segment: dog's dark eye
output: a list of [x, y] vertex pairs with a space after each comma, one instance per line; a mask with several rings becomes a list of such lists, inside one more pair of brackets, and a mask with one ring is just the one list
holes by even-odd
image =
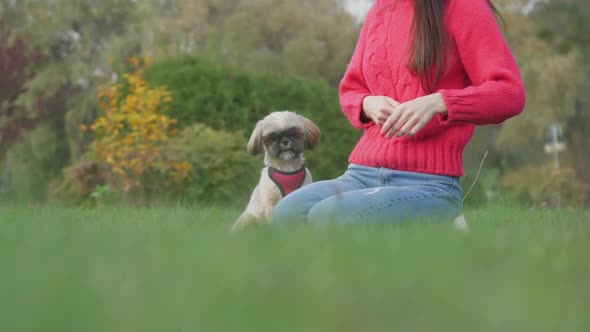
[[284, 135], [293, 139], [301, 139], [304, 137], [304, 133], [298, 128], [290, 128], [283, 132]]
[[277, 139], [277, 135], [275, 134], [271, 134], [263, 136], [262, 141], [263, 139], [264, 144], [271, 144]]
[[304, 133], [303, 133], [299, 131], [295, 131], [291, 136], [292, 137], [295, 139], [302, 139], [304, 137]]

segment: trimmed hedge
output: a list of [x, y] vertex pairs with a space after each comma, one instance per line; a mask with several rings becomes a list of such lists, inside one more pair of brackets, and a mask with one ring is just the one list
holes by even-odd
[[313, 81], [281, 75], [255, 73], [227, 67], [192, 57], [165, 60], [155, 64], [145, 74], [146, 79], [154, 86], [166, 85], [173, 94], [173, 100], [170, 115], [178, 120], [182, 128], [197, 123], [203, 123], [216, 130], [231, 132], [242, 132], [245, 138], [248, 138], [257, 121], [273, 111], [290, 110], [307, 117], [316, 123], [322, 131], [322, 140], [315, 150], [306, 152], [307, 164], [314, 176], [314, 180], [334, 178], [342, 174], [346, 169], [348, 156], [360, 136], [361, 132], [352, 128], [340, 109], [337, 90], [322, 81]]

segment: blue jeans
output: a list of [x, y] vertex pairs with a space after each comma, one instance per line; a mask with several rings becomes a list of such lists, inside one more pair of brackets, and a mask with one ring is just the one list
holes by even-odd
[[273, 223], [278, 225], [297, 223], [323, 224], [332, 223], [346, 224], [367, 223], [398, 223], [411, 220], [437, 220], [452, 221], [461, 211], [463, 193], [459, 178], [454, 177], [393, 170], [393, 169], [369, 167], [351, 164], [345, 174], [334, 180], [315, 182], [296, 191], [282, 199], [273, 211]]

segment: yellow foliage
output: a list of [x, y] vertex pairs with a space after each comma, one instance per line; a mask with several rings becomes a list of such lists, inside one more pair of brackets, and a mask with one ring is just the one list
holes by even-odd
[[122, 191], [129, 191], [133, 189], [143, 189], [146, 177], [150, 174], [164, 174], [172, 184], [180, 186], [191, 178], [192, 168], [190, 163], [180, 160], [168, 160], [163, 157], [162, 149], [167, 141], [178, 132], [174, 126], [178, 122], [165, 114], [172, 99], [172, 94], [164, 87], [153, 87], [142, 77], [143, 73], [152, 62], [150, 58], [133, 57], [128, 61], [135, 69], [130, 73], [124, 75], [125, 83], [118, 83], [108, 84], [100, 87], [97, 96], [99, 100], [99, 105], [103, 113], [89, 128], [94, 134], [93, 148], [99, 161], [106, 163], [110, 167], [117, 184]]

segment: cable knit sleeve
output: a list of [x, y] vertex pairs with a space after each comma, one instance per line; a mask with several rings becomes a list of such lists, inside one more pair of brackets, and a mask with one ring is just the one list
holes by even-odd
[[369, 14], [360, 32], [359, 38], [350, 62], [339, 87], [339, 97], [342, 110], [354, 128], [363, 129], [369, 127], [374, 123], [363, 114], [362, 105], [365, 97], [369, 96], [370, 92], [367, 86], [363, 72], [362, 67], [366, 43], [368, 22], [371, 14]]
[[454, 0], [448, 18], [449, 31], [456, 44], [461, 62], [471, 82], [470, 86], [460, 89], [443, 89], [439, 91], [442, 95], [447, 106], [448, 113], [442, 119], [451, 123], [469, 123], [480, 125], [500, 123], [522, 112], [525, 105], [525, 91], [517, 64], [502, 33], [494, 15], [486, 0]]

